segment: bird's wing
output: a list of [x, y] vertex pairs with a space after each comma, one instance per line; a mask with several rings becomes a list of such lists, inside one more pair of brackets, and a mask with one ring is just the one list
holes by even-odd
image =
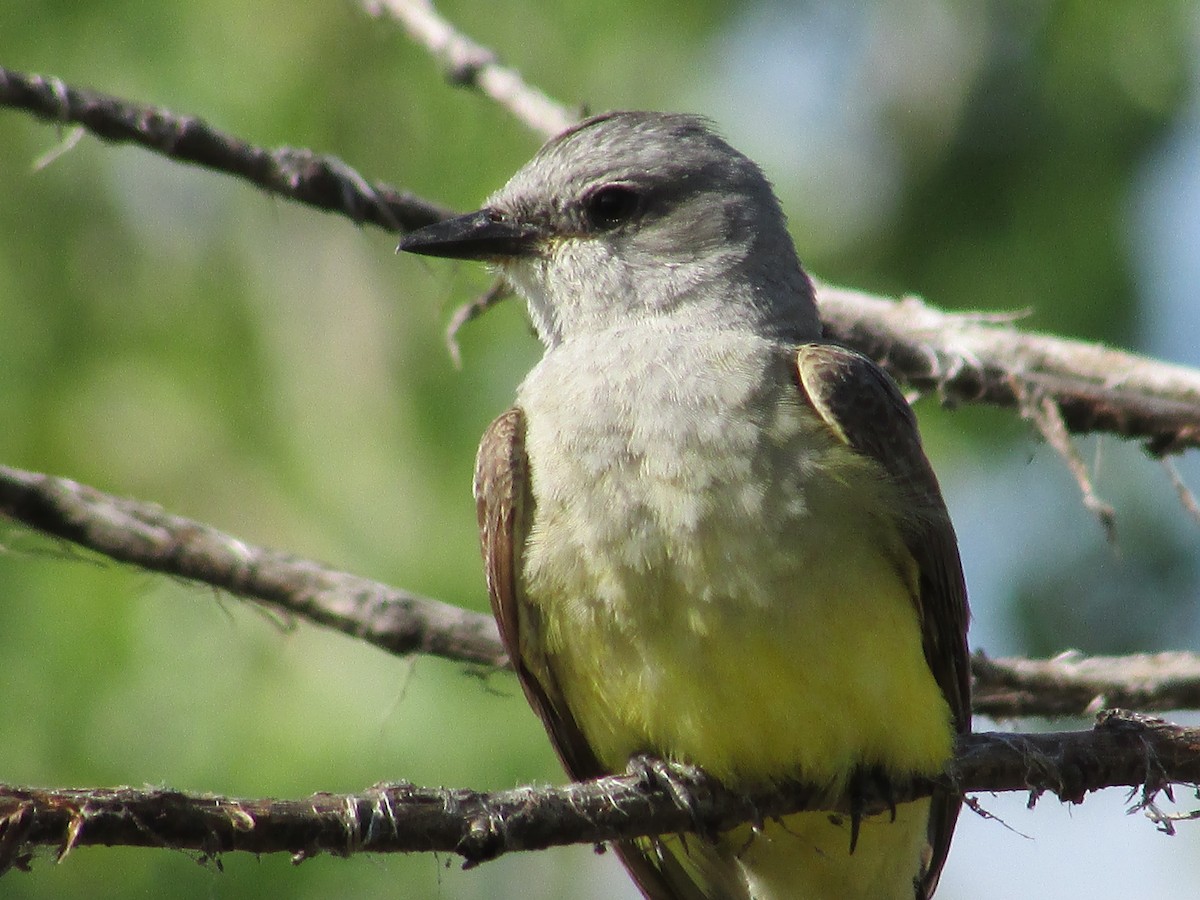
[[[527, 700], [541, 719], [570, 778], [578, 780], [610, 774], [597, 759], [566, 704], [540, 642], [532, 639], [531, 632], [539, 628], [536, 611], [521, 597], [521, 556], [533, 515], [533, 498], [530, 490], [528, 460], [524, 448], [525, 426], [523, 412], [515, 406], [497, 418], [484, 434], [477, 457], [474, 488], [487, 582], [494, 618]], [[669, 854], [659, 854], [649, 841], [644, 847], [631, 842], [619, 842], [615, 849], [648, 900], [707, 900]]]
[[528, 463], [524, 446], [524, 417], [521, 409], [513, 407], [496, 419], [484, 434], [477, 457], [474, 487], [485, 571], [492, 609], [504, 644], [529, 703], [542, 720], [568, 773], [577, 780], [605, 774], [563, 699], [536, 641], [531, 640], [530, 630], [538, 628], [535, 611], [522, 601], [520, 590], [521, 557], [534, 507], [529, 485]]
[[[956, 538], [934, 473], [924, 453], [913, 413], [892, 379], [865, 357], [831, 343], [801, 345], [796, 356], [799, 384], [809, 403], [848, 447], [876, 461], [891, 477], [908, 507], [900, 522], [906, 546], [919, 566], [919, 588], [913, 599], [920, 620], [925, 659], [952, 712], [957, 733], [969, 733], [971, 726], [969, 658], [966, 640], [968, 605]], [[921, 879], [922, 898], [932, 894], [945, 861], [960, 805], [959, 798], [940, 791], [932, 799], [929, 833], [932, 858]]]

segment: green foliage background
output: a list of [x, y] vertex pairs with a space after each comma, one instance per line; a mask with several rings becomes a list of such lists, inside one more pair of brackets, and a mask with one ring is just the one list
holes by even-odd
[[[88, 139], [36, 172], [63, 134], [16, 111], [0, 114], [0, 460], [146, 499], [237, 534], [475, 609], [486, 608], [469, 489], [475, 441], [539, 354], [516, 303], [493, 312], [463, 334], [464, 370], [455, 371], [441, 341], [449, 311], [488, 284], [476, 268], [393, 257], [394, 237], [264, 196], [238, 182]], [[351, 790], [387, 779], [487, 788], [561, 778], [544, 737], [511, 680], [430, 659], [398, 660], [339, 636], [271, 618], [230, 597], [98, 562], [10, 527], [0, 537], [0, 778], [11, 783], [78, 786], [146, 783], [248, 796]], [[934, 88], [917, 73], [887, 84], [877, 119], [897, 183], [889, 201], [850, 229], [833, 220], [838, 202], [810, 205], [788, 170], [772, 167], [808, 267], [826, 280], [924, 297], [943, 307], [1033, 311], [1033, 327], [1123, 344], [1141, 332], [1142, 306], [1127, 231], [1136, 172], [1188, 102], [1196, 12], [1188, 2], [1094, 3], [1041, 0], [910, 3], [948, 18], [969, 38], [952, 110], [921, 100]], [[0, 63], [200, 116], [256, 144], [304, 146], [338, 155], [362, 173], [469, 210], [530, 155], [538, 142], [492, 102], [445, 85], [432, 60], [391, 25], [369, 20], [354, 4], [209, 1], [180, 4], [103, 0], [0, 7]], [[771, 141], [773, 121], [744, 122], [715, 101], [740, 22], [786, 15], [786, 5], [603, 0], [584, 5], [459, 0], [441, 11], [554, 96], [591, 107], [688, 108], [715, 116], [736, 144]], [[1060, 472], [1054, 499], [1031, 503], [1031, 519], [1053, 504], [1068, 509], [1065, 542], [1028, 548], [1009, 571], [972, 585], [980, 617], [1008, 628], [988, 635], [1006, 652], [1146, 649], [1195, 640], [1194, 534], [1180, 539], [1169, 495], [1106, 483], [1128, 514], [1126, 555], [1116, 561]], [[0, 881], [3, 897], [598, 897], [629, 888], [584, 848], [499, 862], [470, 873], [434, 857], [306, 861], [228, 856], [218, 868], [181, 853], [88, 849]], [[924, 404], [923, 421], [969, 551], [984, 546], [961, 516], [989, 518], [971, 478], [1041, 452], [1011, 415], [978, 410], [942, 413]], [[1163, 616], [1126, 616], [1132, 595], [1150, 579]], [[891, 71], [886, 39], [867, 48], [864, 72]], [[860, 5], [863, 11], [904, 18], [905, 2]]]

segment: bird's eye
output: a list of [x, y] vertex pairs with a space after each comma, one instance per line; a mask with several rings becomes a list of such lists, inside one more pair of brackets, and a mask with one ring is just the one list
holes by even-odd
[[591, 226], [601, 230], [610, 230], [630, 220], [639, 211], [641, 199], [638, 193], [630, 187], [621, 185], [608, 185], [597, 190], [585, 200], [585, 211]]

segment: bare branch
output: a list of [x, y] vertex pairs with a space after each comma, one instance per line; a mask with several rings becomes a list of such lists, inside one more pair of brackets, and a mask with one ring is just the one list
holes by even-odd
[[974, 712], [998, 718], [1028, 716], [1091, 715], [1104, 708], [1125, 707], [1154, 712], [1200, 708], [1200, 655], [1180, 651], [1115, 657], [1086, 657], [1076, 653], [1063, 654], [1048, 660], [1018, 659], [990, 659], [978, 652], [972, 659]]
[[[0, 787], [0, 874], [13, 866], [27, 868], [36, 847], [56, 847], [60, 859], [74, 847], [98, 844], [188, 849], [212, 856], [225, 852], [290, 853], [297, 862], [320, 853], [441, 851], [455, 853], [474, 864], [508, 853], [571, 844], [593, 844], [648, 835], [699, 831], [707, 834], [804, 810], [848, 811], [852, 801], [811, 785], [787, 783], [748, 794], [730, 792], [717, 781], [697, 772], [686, 781], [691, 807], [683, 809], [668, 787], [637, 775], [614, 776], [560, 787], [524, 788], [488, 793], [383, 783], [355, 795], [316, 794], [302, 800], [238, 799], [151, 789], [43, 790]], [[1048, 791], [1069, 802], [1081, 802], [1088, 792], [1111, 786], [1143, 787], [1139, 808], [1149, 808], [1156, 794], [1174, 784], [1200, 782], [1200, 730], [1115, 710], [1101, 715], [1091, 731], [1038, 734], [977, 734], [965, 736], [946, 776], [938, 780], [961, 791], [1029, 791], [1035, 797]], [[886, 795], [865, 798], [868, 812], [884, 812], [891, 801], [904, 802], [930, 794], [935, 781], [892, 784]]]
[[451, 216], [451, 210], [382, 183], [371, 183], [338, 158], [295, 148], [262, 149], [217, 129], [197, 117], [178, 115], [170, 111], [67, 85], [58, 78], [26, 74], [0, 67], [0, 105], [28, 111], [41, 118], [58, 123], [77, 123], [96, 136], [110, 142], [136, 144], [167, 157], [245, 179], [268, 192], [327, 211], [337, 212], [359, 224], [368, 223], [393, 231], [409, 231]]
[[[829, 335], [880, 361], [899, 381], [939, 395], [946, 403], [982, 403], [1013, 408], [1019, 406], [1019, 389], [1056, 402], [1066, 426], [1072, 432], [1108, 432], [1145, 442], [1150, 453], [1161, 456], [1200, 446], [1200, 372], [1093, 344], [1020, 331], [991, 317], [940, 312], [914, 299], [894, 300], [819, 284], [818, 299]], [[68, 86], [58, 79], [26, 75], [0, 68], [0, 104], [26, 110], [51, 121], [77, 122], [102, 139], [135, 143], [166, 156], [241, 177], [278, 195], [395, 231], [412, 229], [452, 215], [448, 209], [381, 184], [371, 184], [339, 160], [300, 149], [263, 150], [207, 126], [202, 120]]]
[[1148, 452], [1160, 456], [1200, 446], [1200, 371], [1097, 345], [1025, 331], [977, 315], [940, 312], [911, 297], [898, 301], [820, 284], [817, 296], [828, 335], [878, 360], [895, 378], [921, 391], [934, 392], [946, 403], [979, 403], [1018, 408], [1021, 393], [1054, 400], [1069, 431], [1077, 433], [1106, 432], [1145, 442]]
[[[64, 539], [118, 561], [216, 587], [359, 638], [395, 654], [424, 653], [467, 664], [506, 667], [508, 662], [491, 617], [422, 597], [293, 556], [257, 547], [196, 521], [173, 515], [152, 504], [106, 494], [71, 480], [0, 466], [0, 514], [48, 536]], [[989, 659], [979, 653], [973, 659], [975, 711], [995, 717], [1089, 715], [1106, 706], [1124, 706], [1149, 711], [1200, 709], [1200, 654], [1170, 653], [1124, 657], [1081, 657], [1072, 653], [1049, 660]]]
[[[209, 856], [232, 851], [291, 853], [296, 862], [319, 853], [453, 851], [474, 864], [516, 850], [697, 830], [705, 834], [805, 809], [848, 810], [851, 802], [810, 785], [785, 784], [751, 795], [734, 794], [705, 776], [690, 782], [694, 805], [683, 811], [670, 791], [634, 774], [556, 788], [522, 788], [494, 793], [424, 788], [408, 784], [378, 785], [358, 795], [316, 794], [303, 800], [235, 799], [158, 790], [29, 790], [0, 786], [0, 871], [26, 867], [37, 847], [56, 847], [61, 858], [77, 845], [112, 844], [190, 849]], [[1200, 373], [1094, 345], [1018, 331], [1006, 323], [938, 312], [912, 299], [901, 302], [823, 286], [818, 291], [829, 334], [880, 360], [899, 379], [950, 402], [985, 403], [1036, 411], [1035, 423], [1069, 462], [1086, 496], [1107, 520], [1066, 432], [1106, 431], [1141, 441], [1158, 457], [1200, 445]], [[0, 467], [0, 515], [130, 564], [209, 584], [369, 641], [394, 653], [428, 653], [475, 664], [506, 665], [491, 619], [279, 552], [250, 546], [220, 531], [136, 501], [117, 498], [65, 479]], [[366, 179], [337, 158], [299, 149], [263, 150], [193, 118], [0, 68], [0, 103], [54, 122], [76, 123], [106, 141], [138, 144], [165, 156], [241, 177], [266, 191], [393, 231], [410, 230], [452, 215], [449, 209]], [[1150, 809], [1157, 792], [1200, 781], [1200, 731], [1114, 710], [1101, 715], [1092, 731], [1048, 734], [978, 734], [965, 736], [943, 782], [963, 791], [1050, 791], [1066, 801], [1081, 802], [1087, 792], [1110, 786], [1142, 786], [1139, 808]], [[977, 711], [996, 716], [1074, 714], [1117, 703], [1155, 710], [1200, 706], [1200, 658], [1191, 653], [1116, 658], [974, 661]], [[557, 134], [577, 118], [442, 20], [428, 0], [364, 0], [371, 15], [392, 17], [444, 64], [450, 80], [482, 91], [543, 137]], [[887, 797], [868, 798], [869, 811], [929, 794], [934, 782], [892, 785]], [[74, 146], [80, 131], [37, 164], [45, 165]], [[1191, 495], [1174, 475], [1186, 506]], [[476, 305], [495, 301], [494, 289]]]
[[508, 664], [492, 618], [425, 598], [287, 554], [249, 545], [212, 527], [168, 513], [154, 505], [116, 497], [66, 479], [0, 466], [0, 513], [50, 536], [63, 538], [122, 562], [207, 584], [266, 604], [369, 642], [395, 654], [426, 653], [475, 664], [502, 666]]
[[365, 0], [364, 6], [369, 15], [379, 18], [389, 18], [401, 24], [412, 40], [422, 45], [444, 66], [447, 78], [452, 84], [474, 88], [504, 107], [521, 122], [545, 139], [555, 136], [578, 120], [578, 116], [523, 80], [518, 72], [498, 64], [493, 51], [476, 43], [458, 31], [437, 12], [430, 0]]

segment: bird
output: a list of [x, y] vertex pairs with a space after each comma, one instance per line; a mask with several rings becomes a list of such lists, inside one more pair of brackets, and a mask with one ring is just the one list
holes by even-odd
[[[589, 117], [550, 140], [476, 211], [408, 233], [399, 251], [488, 263], [523, 298], [545, 352], [481, 440], [473, 483], [492, 610], [526, 697], [541, 719], [570, 778], [583, 779], [627, 771], [703, 772], [732, 789], [763, 789], [790, 780], [819, 785], [837, 798], [871, 778], [884, 785], [942, 773], [958, 735], [971, 730], [966, 588], [954, 530], [909, 405], [893, 380], [870, 359], [825, 337], [811, 280], [802, 268], [779, 201], [760, 167], [729, 144], [708, 119], [681, 113], [618, 111]], [[805, 812], [715, 835], [671, 835], [618, 842], [615, 849], [649, 900], [922, 900], [933, 895], [948, 852], [962, 798], [946, 787], [876, 815]]]

